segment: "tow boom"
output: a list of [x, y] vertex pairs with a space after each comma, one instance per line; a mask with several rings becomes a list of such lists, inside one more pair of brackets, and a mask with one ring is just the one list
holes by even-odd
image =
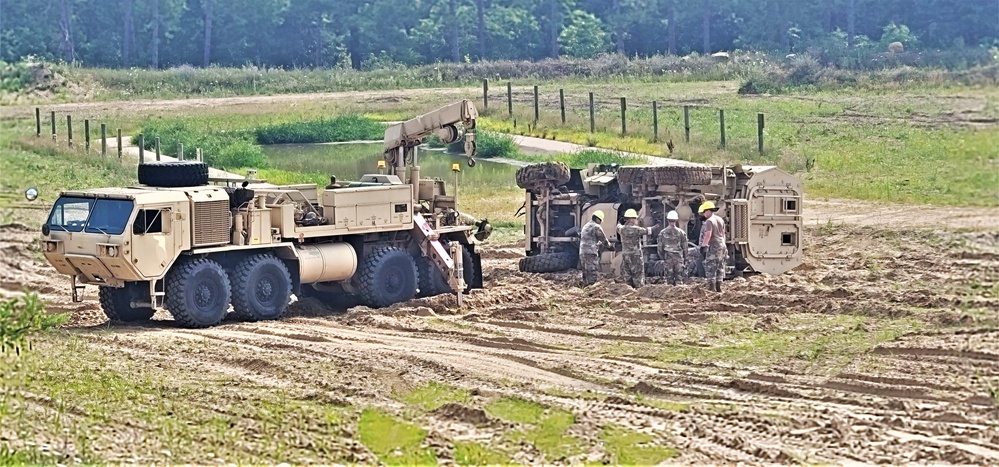
[[406, 121], [389, 126], [384, 133], [384, 157], [391, 173], [396, 173], [407, 164], [407, 159], [412, 165], [417, 165], [415, 148], [427, 137], [436, 134], [446, 145], [461, 140], [463, 130], [465, 139], [464, 148], [469, 166], [474, 166], [476, 149], [474, 133], [478, 111], [470, 100], [462, 100]]

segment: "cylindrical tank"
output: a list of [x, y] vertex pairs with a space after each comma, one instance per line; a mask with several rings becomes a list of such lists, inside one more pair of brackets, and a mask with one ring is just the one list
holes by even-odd
[[358, 262], [358, 257], [353, 247], [347, 243], [341, 243], [312, 244], [299, 247], [300, 280], [302, 284], [333, 281], [340, 281], [348, 279], [355, 273]]

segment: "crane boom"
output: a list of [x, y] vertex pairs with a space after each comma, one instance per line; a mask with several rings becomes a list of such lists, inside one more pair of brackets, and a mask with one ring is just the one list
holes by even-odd
[[476, 149], [474, 133], [478, 111], [470, 100], [463, 100], [448, 105], [436, 110], [390, 126], [384, 132], [384, 156], [390, 167], [400, 167], [404, 166], [407, 153], [421, 143], [423, 139], [435, 133], [446, 145], [459, 140], [462, 135], [456, 124], [461, 124], [464, 131], [465, 142], [464, 147], [469, 166], [473, 166]]

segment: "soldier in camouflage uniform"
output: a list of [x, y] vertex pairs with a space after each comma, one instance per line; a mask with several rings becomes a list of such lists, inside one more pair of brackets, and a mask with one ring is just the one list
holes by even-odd
[[675, 211], [670, 211], [667, 215], [667, 219], [668, 225], [658, 234], [657, 248], [659, 257], [665, 262], [665, 275], [667, 282], [671, 285], [675, 285], [686, 276], [687, 246], [688, 240], [686, 232], [681, 229], [677, 226], [678, 218], [678, 213]]
[[704, 201], [700, 206], [699, 211], [705, 219], [701, 226], [700, 239], [699, 243], [704, 260], [705, 276], [710, 290], [720, 293], [728, 256], [728, 251], [725, 239], [726, 230], [725, 221], [716, 214], [717, 209], [712, 201]]
[[625, 214], [625, 223], [618, 226], [618, 232], [622, 245], [621, 279], [635, 288], [643, 287], [645, 283], [645, 270], [644, 257], [642, 253], [642, 240], [645, 235], [651, 235], [653, 228], [649, 227], [639, 227], [638, 222], [638, 215], [636, 210], [628, 209]]
[[601, 226], [604, 216], [603, 211], [597, 210], [592, 215], [591, 221], [584, 225], [580, 232], [580, 249], [579, 253], [581, 264], [583, 271], [583, 285], [586, 286], [593, 284], [598, 280], [599, 272], [599, 264], [600, 246], [610, 250], [611, 246]]

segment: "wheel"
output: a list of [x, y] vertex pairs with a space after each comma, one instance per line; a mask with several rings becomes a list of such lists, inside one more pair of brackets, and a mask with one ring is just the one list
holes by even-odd
[[536, 191], [546, 185], [557, 187], [566, 183], [570, 180], [571, 173], [569, 168], [565, 163], [559, 162], [544, 162], [523, 167], [517, 170], [515, 176], [517, 185], [521, 188], [527, 190]]
[[570, 252], [552, 253], [540, 254], [523, 258], [519, 262], [519, 268], [521, 272], [540, 273], [558, 272], [576, 268], [578, 261], [578, 255]]
[[244, 259], [237, 264], [232, 272], [231, 279], [232, 304], [236, 318], [248, 321], [270, 320], [279, 318], [288, 307], [292, 290], [292, 281], [290, 273], [283, 261], [270, 254], [259, 254]]
[[100, 286], [98, 295], [101, 308], [110, 321], [117, 321], [128, 322], [146, 320], [150, 319], [156, 311], [149, 307], [132, 308], [131, 301], [144, 298], [148, 299], [148, 295], [143, 295], [144, 287], [148, 290], [147, 284], [139, 282], [129, 282], [122, 288]]
[[710, 167], [698, 166], [642, 166], [638, 167], [620, 167], [617, 176], [619, 183], [626, 184], [671, 185], [706, 185], [712, 182], [712, 171]]
[[155, 162], [147, 162], [139, 165], [137, 174], [138, 182], [143, 185], [159, 187], [177, 187], [206, 185], [208, 181], [208, 166], [204, 162], [190, 161], [157, 161]]
[[179, 323], [186, 327], [196, 328], [216, 325], [224, 319], [231, 299], [231, 287], [230, 280], [220, 264], [210, 259], [201, 258], [189, 260], [176, 264], [167, 276], [165, 305]]
[[395, 303], [409, 300], [415, 297], [418, 283], [418, 275], [415, 261], [406, 251], [393, 247], [383, 247], [372, 251], [366, 255], [358, 276], [358, 289], [363, 300], [367, 305], [375, 308], [388, 306]]
[[426, 297], [438, 295], [451, 292], [451, 288], [443, 274], [439, 271], [436, 265], [428, 258], [424, 257], [420, 257], [417, 261], [419, 289], [418, 297]]

